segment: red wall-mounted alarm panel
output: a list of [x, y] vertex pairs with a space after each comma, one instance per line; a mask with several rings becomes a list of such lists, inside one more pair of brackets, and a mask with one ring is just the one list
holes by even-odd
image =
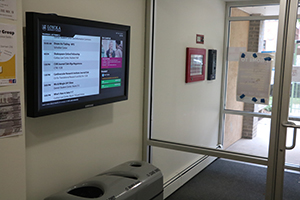
[[186, 51], [186, 83], [200, 81], [205, 80], [205, 71], [206, 53], [206, 49], [198, 48], [187, 48]]

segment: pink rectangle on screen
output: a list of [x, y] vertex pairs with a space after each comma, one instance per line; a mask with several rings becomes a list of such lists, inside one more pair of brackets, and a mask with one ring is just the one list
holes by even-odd
[[108, 58], [104, 57], [106, 58], [102, 58], [101, 68], [122, 68], [122, 58]]

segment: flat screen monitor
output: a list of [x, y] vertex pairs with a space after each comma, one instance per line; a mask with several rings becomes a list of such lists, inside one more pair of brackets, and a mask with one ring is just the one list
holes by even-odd
[[32, 117], [36, 117], [100, 105], [129, 99], [128, 98], [129, 58], [130, 34], [130, 26], [80, 19], [61, 16], [54, 14], [46, 14], [31, 12], [26, 12], [26, 51], [25, 70], [26, 92], [27, 116]]

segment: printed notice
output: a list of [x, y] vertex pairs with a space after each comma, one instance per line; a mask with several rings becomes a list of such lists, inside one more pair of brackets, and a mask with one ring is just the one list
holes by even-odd
[[22, 126], [21, 113], [20, 96], [20, 92], [2, 92], [4, 93], [0, 93], [0, 138], [9, 137], [19, 135], [22, 133]]
[[239, 61], [239, 58], [241, 54], [241, 52], [245, 52], [246, 51], [246, 47], [229, 47], [228, 50], [228, 61]]
[[63, 100], [68, 101], [74, 101], [69, 99], [94, 95], [98, 95], [100, 92], [100, 57], [101, 53], [100, 48], [100, 42], [101, 38], [94, 36], [76, 35], [73, 37], [63, 37], [47, 35], [42, 35], [43, 60], [42, 58], [43, 66], [43, 85], [42, 90], [43, 94], [42, 101], [44, 106], [51, 105], [53, 101]]
[[0, 17], [10, 19], [16, 20], [16, 0], [0, 0]]
[[267, 104], [267, 106], [269, 102], [270, 90], [270, 85], [272, 65], [273, 60], [271, 55], [262, 53], [247, 52], [240, 54], [238, 74], [237, 81], [237, 95], [236, 97], [237, 101], [242, 101], [247, 103], [260, 104]]
[[16, 82], [16, 29], [15, 25], [1, 24], [0, 25], [0, 85], [8, 85], [15, 84]]

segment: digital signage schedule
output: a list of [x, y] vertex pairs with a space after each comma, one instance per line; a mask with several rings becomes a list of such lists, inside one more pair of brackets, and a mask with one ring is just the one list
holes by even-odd
[[112, 94], [112, 89], [114, 94], [118, 93], [122, 94], [122, 83], [124, 78], [123, 59], [123, 33], [114, 31], [115, 37], [104, 36], [100, 34], [96, 35], [82, 34], [76, 34], [72, 36], [63, 36], [63, 26], [45, 26], [45, 31], [42, 35], [41, 41], [42, 43], [42, 106], [54, 105], [60, 102], [63, 103], [74, 101], [74, 98], [87, 97], [91, 97], [94, 95], [100, 95], [104, 98]]
[[86, 96], [95, 95], [100, 93], [100, 49], [101, 37], [91, 36], [76, 35], [73, 37], [62, 37], [47, 35], [43, 35], [42, 38], [43, 60], [42, 58], [43, 66], [43, 91], [42, 102], [47, 102]]

